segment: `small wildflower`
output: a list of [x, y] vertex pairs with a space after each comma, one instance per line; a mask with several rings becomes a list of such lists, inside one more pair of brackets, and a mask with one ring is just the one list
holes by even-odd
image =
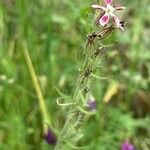
[[56, 137], [52, 130], [49, 128], [47, 132], [44, 137], [47, 142], [47, 143], [52, 144], [56, 144]]
[[130, 143], [127, 141], [123, 143], [121, 147], [121, 150], [136, 150], [134, 146]]
[[95, 99], [89, 99], [87, 102], [88, 108], [91, 110], [95, 110], [96, 108], [96, 103]]
[[91, 6], [93, 7], [91, 8], [98, 9], [99, 9], [103, 11], [99, 16], [99, 20], [98, 21], [100, 25], [105, 26], [107, 25], [110, 19], [110, 15], [112, 17], [117, 27], [118, 28], [122, 30], [124, 30], [123, 28], [124, 24], [123, 26], [120, 20], [114, 13], [116, 11], [122, 10], [126, 8], [124, 7], [113, 7], [112, 2], [112, 0], [104, 0], [106, 5], [106, 7], [101, 6], [96, 4]]

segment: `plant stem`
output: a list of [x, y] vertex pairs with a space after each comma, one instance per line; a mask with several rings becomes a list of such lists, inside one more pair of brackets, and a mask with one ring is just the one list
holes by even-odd
[[50, 119], [48, 112], [48, 110], [45, 103], [41, 88], [38, 81], [37, 76], [34, 69], [32, 62], [27, 46], [27, 42], [25, 40], [22, 44], [23, 46], [23, 50], [24, 56], [26, 60], [28, 67], [30, 73], [34, 88], [35, 88], [36, 93], [38, 100], [41, 113], [43, 121], [44, 122], [46, 122], [49, 126], [51, 122]]
[[[61, 144], [62, 140], [61, 142], [63, 135], [64, 137], [66, 133], [67, 135], [67, 131], [73, 123], [74, 125], [78, 119], [78, 117], [81, 115], [77, 116], [73, 115], [76, 113], [73, 112], [74, 108], [75, 110], [78, 108], [75, 109], [74, 106], [71, 106], [68, 114], [70, 114], [67, 117], [64, 125], [59, 138], [55, 147], [55, 150], [59, 150], [63, 149], [61, 148], [62, 142]], [[82, 73], [86, 71], [86, 70], [89, 66], [89, 62], [88, 62], [91, 55], [91, 47], [87, 53], [86, 52], [85, 59], [83, 67], [81, 71], [81, 73], [78, 78], [76, 87], [73, 98], [73, 102], [75, 102], [77, 104], [78, 99], [76, 98], [80, 95], [79, 92], [81, 92], [81, 83], [80, 79], [82, 75]], [[71, 118], [76, 117], [74, 120]], [[74, 122], [71, 121], [73, 120]]]
[[[74, 94], [73, 99], [73, 103], [77, 104], [76, 105], [70, 106], [70, 109], [68, 113], [69, 114], [66, 119], [64, 126], [58, 140], [56, 145], [55, 150], [61, 150], [62, 148], [62, 142], [66, 140], [67, 139], [71, 141], [70, 139], [72, 136], [74, 137], [76, 133], [78, 134], [79, 129], [80, 129], [83, 122], [80, 121], [80, 118], [83, 118], [92, 113], [90, 113], [84, 110], [84, 103], [88, 102], [87, 101], [88, 96], [91, 95], [91, 91], [90, 90], [92, 77], [98, 77], [93, 75], [92, 74], [95, 69], [96, 69], [98, 61], [99, 61], [99, 56], [103, 55], [106, 51], [106, 49], [102, 46], [100, 46], [100, 43], [96, 42], [96, 47], [94, 46], [93, 41], [88, 41], [88, 47], [86, 46], [84, 63], [83, 64], [81, 71], [81, 73], [78, 78]], [[103, 29], [98, 33], [102, 35], [101, 39], [102, 38], [107, 36], [113, 31], [114, 27], [112, 26], [111, 26], [110, 27]], [[76, 132], [72, 133], [70, 131], [70, 127], [71, 129], [73, 128]], [[94, 35], [94, 39], [92, 37], [91, 40], [97, 40], [95, 38], [95, 33]], [[75, 142], [70, 144], [74, 146], [74, 145], [77, 141], [73, 142]], [[86, 89], [88, 88], [88, 91], [86, 92], [83, 91]], [[71, 119], [70, 117], [71, 115]]]

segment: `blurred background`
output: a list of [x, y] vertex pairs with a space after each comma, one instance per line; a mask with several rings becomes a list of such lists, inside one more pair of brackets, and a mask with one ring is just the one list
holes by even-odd
[[[22, 50], [21, 43], [23, 39], [27, 39], [29, 50], [44, 96], [53, 125], [57, 130], [61, 130], [63, 126], [67, 112], [56, 104], [56, 98], [60, 97], [54, 87], [67, 94], [72, 95], [74, 91], [77, 77], [79, 73], [77, 63], [81, 65], [83, 52], [86, 40], [86, 35], [92, 31], [94, 11], [90, 8], [92, 4], [98, 3], [98, 1], [86, 0], [83, 1], [79, 0], [71, 1], [73, 0], [0, 0], [0, 149], [5, 150], [24, 150], [31, 149], [42, 150], [53, 149], [54, 145], [50, 145], [43, 139], [42, 130], [41, 115], [39, 109], [37, 98]], [[104, 77], [110, 76], [105, 80], [97, 80], [93, 83], [92, 90], [97, 102], [97, 110], [96, 114], [90, 118], [87, 124], [83, 127], [84, 137], [79, 144], [82, 146], [88, 146], [88, 150], [119, 150], [122, 142], [126, 140], [130, 140], [135, 145], [138, 150], [150, 150], [150, 119], [149, 115], [150, 111], [150, 39], [150, 0], [114, 0], [114, 3], [123, 5], [127, 8], [123, 14], [123, 18], [127, 23], [125, 27], [125, 33], [117, 30], [101, 43], [108, 44], [118, 43], [116, 49], [101, 58], [98, 75]]]

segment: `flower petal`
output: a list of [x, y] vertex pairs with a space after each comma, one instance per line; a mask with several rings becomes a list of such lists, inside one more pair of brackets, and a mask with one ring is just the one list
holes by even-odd
[[113, 18], [117, 27], [118, 28], [122, 30], [123, 32], [124, 30], [120, 20], [117, 16], [113, 15], [112, 16]]
[[109, 19], [109, 15], [107, 14], [105, 14], [100, 18], [99, 22], [102, 26], [106, 26], [104, 25], [108, 24]]
[[126, 9], [126, 7], [116, 7], [115, 10], [121, 10]]
[[99, 21], [101, 17], [106, 13], [104, 11], [98, 15], [95, 21], [95, 24], [98, 25], [99, 25]]
[[106, 8], [102, 6], [98, 5], [95, 4], [95, 5], [90, 6], [95, 9], [100, 9], [106, 11]]
[[112, 4], [112, 0], [104, 0], [107, 6], [108, 4], [111, 5]]

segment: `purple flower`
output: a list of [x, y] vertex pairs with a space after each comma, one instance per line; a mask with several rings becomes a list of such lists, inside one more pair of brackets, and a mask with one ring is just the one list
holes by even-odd
[[47, 142], [47, 143], [52, 144], [56, 144], [56, 140], [57, 142], [56, 137], [52, 130], [49, 128], [47, 132], [47, 135], [46, 133], [44, 137]]
[[128, 141], [124, 141], [126, 142], [122, 143], [121, 150], [136, 150], [134, 146], [130, 143]]
[[91, 110], [95, 110], [96, 108], [96, 101], [93, 99], [89, 99], [87, 102], [88, 108]]
[[116, 27], [122, 30], [124, 30], [123, 27], [123, 26], [121, 22], [118, 17], [114, 14], [114, 12], [119, 11], [125, 9], [125, 7], [113, 7], [112, 2], [114, 0], [104, 0], [104, 1], [106, 5], [106, 7], [101, 6], [96, 4], [92, 5], [92, 8], [100, 10], [101, 10], [105, 13], [100, 13], [99, 17], [100, 19], [98, 20], [99, 24], [103, 26], [107, 25], [110, 19], [110, 15], [112, 17], [116, 25]]

